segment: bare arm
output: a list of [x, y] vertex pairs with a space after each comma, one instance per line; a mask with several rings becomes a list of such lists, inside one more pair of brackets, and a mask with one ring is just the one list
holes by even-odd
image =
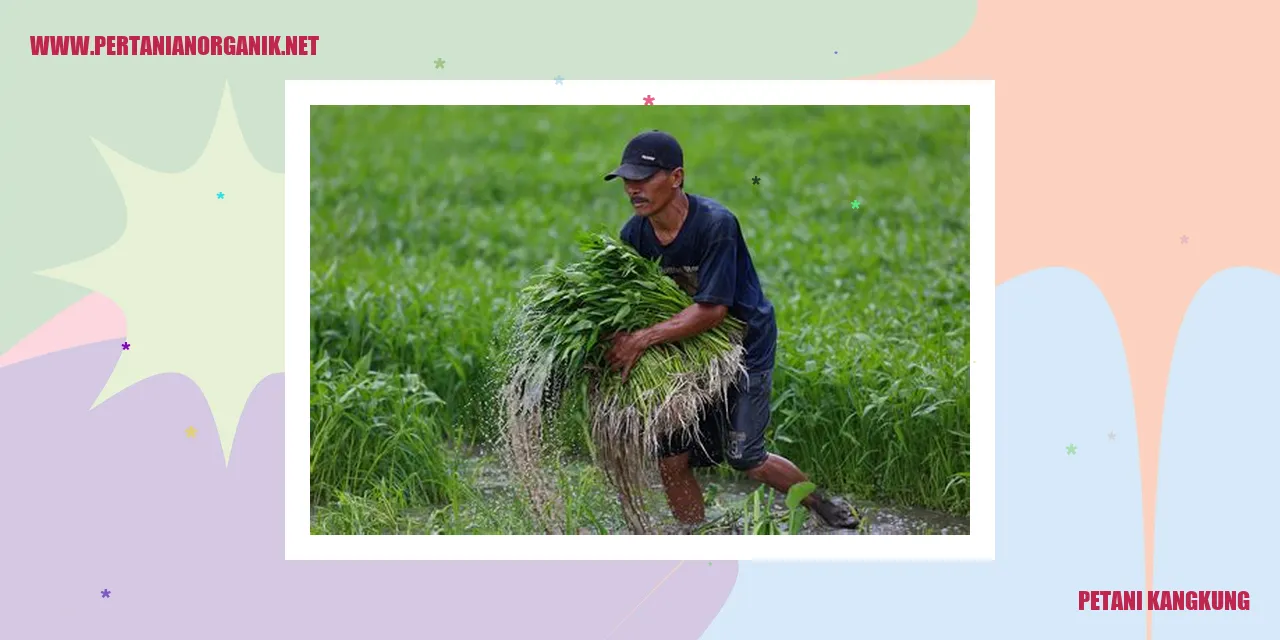
[[652, 346], [668, 342], [675, 342], [704, 332], [720, 324], [728, 313], [728, 306], [703, 303], [694, 303], [664, 322], [627, 334], [619, 334], [612, 337], [612, 346], [606, 355], [606, 360], [612, 368], [621, 371], [624, 384], [631, 369], [644, 350]]
[[694, 303], [666, 321], [636, 332], [645, 348], [660, 344], [679, 341], [699, 334], [718, 326], [728, 314], [728, 306], [703, 303]]

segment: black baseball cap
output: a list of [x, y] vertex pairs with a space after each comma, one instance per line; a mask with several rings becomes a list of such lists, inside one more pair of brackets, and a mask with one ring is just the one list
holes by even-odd
[[619, 167], [604, 177], [606, 181], [619, 177], [632, 180], [645, 180], [660, 170], [672, 170], [683, 166], [683, 150], [674, 137], [667, 133], [657, 130], [652, 130], [639, 134], [630, 140], [623, 152]]

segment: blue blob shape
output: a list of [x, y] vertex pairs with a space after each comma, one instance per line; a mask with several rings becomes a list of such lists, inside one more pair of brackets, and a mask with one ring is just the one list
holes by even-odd
[[[996, 305], [996, 558], [995, 562], [741, 563], [736, 588], [703, 638], [780, 637], [958, 637], [1092, 638], [1139, 638], [1145, 635], [1144, 611], [1079, 611], [1077, 595], [1080, 590], [1144, 589], [1141, 497], [1134, 409], [1125, 358], [1117, 326], [1103, 296], [1085, 276], [1067, 269], [1045, 269], [1025, 275], [998, 287]], [[1065, 453], [1069, 443], [1079, 447], [1075, 456]]]
[[1280, 443], [1280, 415], [1275, 406], [1280, 390], [1280, 276], [1250, 267], [1221, 271], [1204, 284], [1188, 308], [1181, 327], [1171, 367], [1162, 432], [1156, 516], [1154, 590], [1249, 590], [1250, 611], [1158, 611], [1153, 614], [1153, 636], [1162, 639], [1236, 638], [1276, 638], [1280, 625], [1272, 599], [1280, 585], [1280, 554], [1276, 549], [1276, 490], [1280, 485], [1274, 466]]

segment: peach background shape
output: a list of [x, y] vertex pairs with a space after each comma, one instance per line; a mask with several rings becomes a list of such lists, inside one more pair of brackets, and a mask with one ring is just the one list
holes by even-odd
[[1280, 22], [1280, 4], [1243, 1], [1187, 4], [1139, 1], [1028, 2], [1024, 0], [982, 0], [969, 33], [954, 48], [924, 63], [872, 77], [899, 79], [995, 79], [997, 120], [996, 284], [1039, 268], [1058, 266], [1076, 269], [1096, 283], [1112, 308], [1124, 345], [1134, 399], [1141, 469], [1147, 589], [1152, 588], [1159, 449], [1167, 379], [1179, 326], [1196, 290], [1216, 272], [1241, 265], [1280, 273], [1280, 219], [1274, 195], [1280, 127], [1274, 79], [1280, 50], [1274, 31]]

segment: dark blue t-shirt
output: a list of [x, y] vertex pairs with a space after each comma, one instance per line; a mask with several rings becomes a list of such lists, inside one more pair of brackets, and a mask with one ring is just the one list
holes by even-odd
[[688, 194], [689, 210], [681, 229], [673, 241], [665, 247], [660, 245], [649, 220], [635, 215], [622, 228], [620, 238], [648, 259], [659, 258], [664, 271], [697, 302], [726, 305], [730, 314], [746, 323], [744, 366], [752, 373], [773, 369], [777, 332], [773, 306], [764, 294], [736, 217], [725, 207], [712, 199]]

